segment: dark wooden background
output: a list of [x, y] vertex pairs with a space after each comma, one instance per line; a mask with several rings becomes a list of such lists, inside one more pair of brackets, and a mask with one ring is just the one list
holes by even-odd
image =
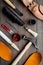
[[[21, 2], [20, 0], [11, 0], [12, 3], [22, 12], [23, 12], [24, 15], [21, 17], [20, 18], [27, 24], [28, 24], [29, 29], [30, 28], [38, 33], [37, 41], [37, 45], [39, 49], [40, 50], [37, 50], [38, 52], [39, 51], [41, 53], [42, 57], [42, 61], [40, 65], [43, 65], [43, 21], [41, 21], [34, 17], [27, 9]], [[18, 33], [21, 34], [19, 35], [24, 34], [29, 37], [32, 37], [27, 31], [23, 29], [24, 28], [20, 26], [14, 23], [15, 24], [11, 23], [11, 22], [7, 17], [3, 15], [2, 10], [5, 5], [6, 7], [6, 5], [3, 0], [0, 0], [0, 30], [2, 30], [12, 41], [10, 34], [5, 31], [1, 26], [2, 23], [4, 23], [8, 25], [13, 31]], [[0, 65], [9, 65], [12, 61], [14, 58], [15, 60], [15, 57], [21, 52], [18, 52], [14, 49], [6, 42], [0, 37], [0, 41], [2, 41], [11, 49], [12, 53], [13, 59], [12, 60], [8, 62], [3, 60], [3, 59], [0, 58]], [[36, 50], [32, 45], [30, 48], [30, 49], [27, 50], [27, 51], [18, 63], [17, 65], [23, 65], [23, 64], [29, 56], [31, 53], [36, 52], [36, 51]], [[19, 42], [13, 42], [19, 47], [20, 51], [21, 51], [26, 44], [26, 41], [25, 41], [21, 39]], [[36, 20], [36, 24], [34, 25], [29, 25], [28, 22], [29, 20], [30, 19], [35, 19]], [[43, 5], [43, 0], [38, 0], [38, 3]], [[7, 23], [8, 22], [14, 26], [14, 28]]]

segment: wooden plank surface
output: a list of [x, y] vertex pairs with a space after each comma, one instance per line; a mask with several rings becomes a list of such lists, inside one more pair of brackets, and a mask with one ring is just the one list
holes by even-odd
[[[27, 9], [21, 2], [20, 0], [11, 0], [12, 3], [22, 12], [23, 12], [24, 15], [21, 17], [20, 18], [27, 24], [29, 20], [30, 18], [31, 20], [31, 18], [36, 20], [37, 23], [36, 24], [32, 26], [31, 24], [31, 27], [28, 23], [28, 27], [37, 32], [38, 34], [37, 41], [37, 45], [39, 49], [38, 51], [41, 53], [42, 57], [42, 61], [40, 65], [43, 65], [43, 21], [41, 21], [35, 18]], [[29, 37], [32, 37], [28, 32], [23, 29], [24, 28], [20, 26], [14, 23], [15, 24], [12, 23], [11, 22], [7, 17], [3, 15], [2, 10], [3, 7], [7, 5], [2, 1], [4, 0], [0, 0], [0, 30], [2, 30], [12, 41], [10, 34], [8, 33], [4, 30], [3, 29], [1, 26], [2, 23], [4, 23], [8, 25], [10, 28], [11, 26], [11, 28], [14, 32], [18, 32], [20, 35], [23, 34], [24, 34]], [[23, 65], [23, 64], [29, 56], [30, 54], [36, 51], [36, 49], [32, 46], [31, 45], [30, 49], [27, 50], [27, 51], [18, 63], [17, 65]], [[0, 37], [0, 41], [3, 41], [7, 46], [8, 44], [8, 47], [12, 50], [13, 56], [12, 54], [14, 60], [15, 58], [20, 52], [18, 52], [14, 49], [6, 42]], [[19, 42], [15, 42], [15, 44], [19, 47], [20, 51], [21, 51], [26, 44], [26, 41], [25, 41], [21, 39]], [[12, 60], [8, 62], [3, 60], [3, 59], [0, 58], [0, 65], [9, 65], [12, 61]], [[38, 0], [39, 5], [40, 4], [43, 4], [43, 0]], [[14, 26], [14, 28], [7, 23], [8, 22], [10, 23]], [[15, 30], [15, 28], [16, 28], [16, 29]]]

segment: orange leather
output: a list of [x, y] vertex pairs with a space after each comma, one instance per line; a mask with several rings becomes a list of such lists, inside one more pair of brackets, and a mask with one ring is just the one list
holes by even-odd
[[41, 61], [41, 57], [42, 58], [40, 53], [38, 52], [36, 52], [32, 54], [29, 58], [24, 65], [39, 65]]
[[12, 53], [10, 49], [2, 42], [0, 40], [0, 57], [5, 60], [8, 61], [12, 59]]

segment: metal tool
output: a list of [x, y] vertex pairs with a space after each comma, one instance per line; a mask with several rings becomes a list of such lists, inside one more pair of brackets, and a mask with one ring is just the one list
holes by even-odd
[[24, 35], [22, 35], [22, 39], [23, 39], [28, 42], [29, 41], [31, 41], [32, 42], [34, 47], [37, 49], [38, 49], [37, 44], [37, 39], [33, 37], [31, 38]]
[[13, 3], [10, 2], [10, 0], [3, 0], [15, 11], [18, 15], [23, 16], [23, 13], [18, 10], [13, 4]]
[[[35, 46], [36, 42], [35, 44], [36, 40], [37, 39], [34, 39], [28, 38], [28, 42], [29, 41], [23, 50], [17, 57], [12, 63], [11, 65], [16, 65], [23, 56], [28, 49], [29, 49], [32, 44], [34, 44]], [[23, 39], [27, 40], [27, 37], [23, 37]]]
[[0, 36], [6, 41], [14, 48], [18, 51], [19, 51], [19, 48], [7, 37], [0, 29]]
[[27, 27], [27, 26], [16, 14], [7, 7], [4, 7], [3, 9], [3, 13], [9, 18], [14, 21], [13, 22], [14, 24], [14, 22], [18, 24], [19, 24], [19, 25], [24, 27], [24, 29], [25, 29], [35, 37], [39, 36], [38, 35], [38, 34]]
[[12, 39], [17, 42], [18, 41], [20, 40], [20, 35], [18, 33], [14, 33], [13, 30], [9, 29], [11, 28], [6, 25], [7, 24], [2, 23], [1, 25], [3, 29], [4, 29], [12, 35]]

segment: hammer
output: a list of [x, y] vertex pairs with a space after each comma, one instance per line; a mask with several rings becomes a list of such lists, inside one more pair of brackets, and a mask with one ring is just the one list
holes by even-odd
[[16, 65], [23, 56], [28, 49], [29, 49], [32, 44], [34, 44], [35, 46], [36, 42], [35, 44], [36, 40], [35, 38], [29, 38], [25, 36], [23, 36], [24, 41], [25, 40], [28, 40], [29, 41], [23, 50], [17, 57], [13, 62], [11, 65]]
[[37, 44], [37, 39], [34, 37], [31, 38], [24, 35], [22, 35], [22, 39], [28, 42], [31, 41], [33, 45], [36, 49], [38, 49]]

